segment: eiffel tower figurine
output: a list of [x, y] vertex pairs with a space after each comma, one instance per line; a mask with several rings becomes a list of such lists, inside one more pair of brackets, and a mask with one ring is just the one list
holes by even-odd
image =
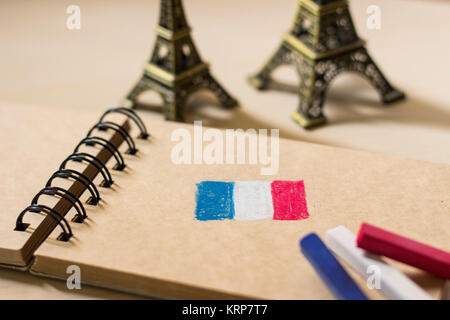
[[187, 23], [181, 0], [160, 0], [160, 12], [159, 25], [156, 30], [157, 37], [152, 56], [144, 68], [142, 77], [128, 95], [123, 104], [127, 107], [137, 107], [137, 96], [147, 90], [153, 90], [160, 94], [163, 100], [163, 110], [166, 120], [179, 121], [184, 121], [184, 109], [188, 95], [200, 89], [207, 89], [212, 91], [217, 97], [224, 108], [232, 108], [238, 104], [210, 74], [208, 64], [202, 61], [191, 38], [191, 30]]
[[249, 78], [250, 83], [259, 90], [266, 89], [270, 79], [270, 75], [276, 67], [286, 64], [295, 65], [300, 76], [300, 85], [299, 89], [300, 103], [297, 111], [292, 116], [294, 120], [306, 129], [322, 124], [326, 121], [323, 111], [323, 107], [326, 91], [331, 81], [340, 73], [346, 71], [358, 72], [367, 78], [377, 90], [381, 96], [383, 103], [389, 103], [399, 100], [404, 99], [405, 95], [391, 86], [366, 50], [364, 42], [358, 37], [349, 11], [348, 2], [344, 0], [299, 0], [298, 12], [292, 28], [285, 36], [281, 45], [272, 57], [259, 73]]

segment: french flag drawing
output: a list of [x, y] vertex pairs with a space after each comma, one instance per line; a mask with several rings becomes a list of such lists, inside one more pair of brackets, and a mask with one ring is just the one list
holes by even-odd
[[196, 219], [201, 221], [220, 220], [241, 220], [239, 221], [268, 219], [275, 220], [303, 220], [309, 217], [306, 200], [304, 181], [240, 181], [232, 182], [204, 181], [197, 184], [196, 205]]

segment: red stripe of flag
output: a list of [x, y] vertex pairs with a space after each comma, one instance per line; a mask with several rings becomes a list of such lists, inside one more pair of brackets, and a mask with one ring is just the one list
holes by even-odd
[[304, 181], [273, 181], [271, 184], [271, 190], [274, 212], [273, 220], [298, 220], [307, 219], [309, 216], [307, 209]]

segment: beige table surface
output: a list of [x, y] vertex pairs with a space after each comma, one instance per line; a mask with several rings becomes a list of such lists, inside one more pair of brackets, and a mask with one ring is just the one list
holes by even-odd
[[[450, 164], [450, 43], [448, 34], [450, 30], [450, 1], [390, 0], [353, 0], [351, 6], [354, 20], [361, 37], [368, 41], [368, 47], [373, 57], [391, 81], [409, 95], [406, 101], [387, 107], [381, 105], [374, 89], [364, 80], [353, 74], [342, 75], [333, 83], [324, 109], [330, 124], [312, 131], [305, 131], [290, 119], [290, 115], [297, 107], [298, 97], [295, 91], [297, 76], [291, 68], [283, 67], [276, 72], [277, 79], [287, 84], [284, 91], [258, 92], [247, 84], [245, 76], [258, 70], [279, 44], [283, 32], [289, 29], [297, 6], [296, 0], [259, 0], [225, 1], [185, 0], [185, 7], [193, 32], [194, 40], [204, 60], [211, 63], [213, 73], [240, 102], [241, 107], [231, 112], [216, 109], [209, 100], [200, 95], [194, 96], [191, 102], [200, 101], [203, 106], [190, 109], [189, 121], [203, 120], [205, 125], [227, 128], [280, 128], [281, 137]], [[118, 103], [139, 77], [143, 66], [150, 54], [155, 37], [153, 33], [157, 23], [159, 0], [121, 0], [2, 0], [0, 4], [0, 103], [44, 105], [56, 108], [73, 108], [103, 110]], [[133, 297], [112, 292], [85, 287], [78, 293], [68, 292], [63, 282], [42, 279], [12, 271], [0, 270], [0, 298], [20, 298], [24, 289], [37, 298], [114, 298]], [[380, 5], [382, 12], [382, 30], [369, 30], [366, 26], [366, 8], [372, 4]], [[70, 31], [66, 27], [66, 7], [75, 3], [81, 7], [81, 30]], [[155, 102], [156, 94], [149, 94], [142, 98], [147, 102]], [[157, 121], [162, 121], [162, 114], [156, 113], [151, 116]]]

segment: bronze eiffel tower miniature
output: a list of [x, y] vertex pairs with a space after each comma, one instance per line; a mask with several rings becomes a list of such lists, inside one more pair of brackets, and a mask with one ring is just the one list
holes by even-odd
[[217, 81], [211, 76], [208, 64], [202, 61], [190, 35], [191, 30], [187, 23], [181, 0], [161, 0], [159, 25], [156, 30], [157, 37], [153, 52], [149, 62], [145, 67], [141, 78], [125, 99], [124, 106], [129, 107], [137, 107], [136, 100], [139, 94], [147, 90], [153, 90], [160, 94], [164, 102], [163, 111], [167, 120], [178, 121], [184, 121], [184, 109], [188, 96], [199, 89], [209, 89], [216, 95], [224, 108], [232, 108], [238, 104]]
[[404, 94], [392, 87], [368, 53], [364, 42], [357, 35], [346, 0], [299, 0], [298, 12], [291, 30], [285, 35], [282, 43], [274, 55], [262, 69], [259, 73], [249, 78], [250, 83], [259, 90], [266, 89], [270, 79], [270, 75], [275, 68], [281, 65], [290, 64], [295, 65], [300, 76], [300, 85], [299, 89], [300, 101], [299, 110], [292, 115], [293, 119], [306, 129], [325, 123], [326, 119], [323, 113], [323, 107], [326, 91], [331, 81], [340, 73], [346, 71], [358, 72], [367, 78], [377, 90], [381, 96], [383, 103], [390, 103], [405, 98]]

